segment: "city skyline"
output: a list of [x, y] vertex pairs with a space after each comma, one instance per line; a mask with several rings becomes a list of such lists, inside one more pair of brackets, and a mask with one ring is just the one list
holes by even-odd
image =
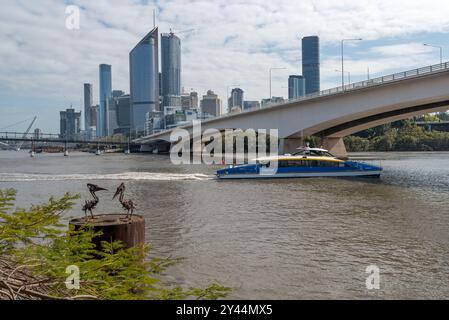
[[[211, 3], [157, 3], [157, 24], [164, 33], [173, 27], [175, 32], [195, 27], [195, 32], [180, 35], [182, 43], [183, 74], [182, 87], [192, 88], [202, 96], [210, 88], [225, 102], [227, 85], [238, 82], [248, 100], [260, 100], [268, 97], [268, 68], [273, 67], [287, 67], [273, 74], [273, 96], [287, 96], [287, 79], [289, 74], [302, 74], [300, 38], [309, 35], [319, 35], [321, 44], [321, 89], [339, 86], [341, 76], [334, 70], [340, 68], [340, 40], [344, 38], [361, 37], [363, 41], [345, 44], [345, 70], [350, 71], [352, 82], [366, 79], [369, 67], [370, 77], [437, 63], [440, 55], [435, 48], [423, 46], [423, 42], [445, 46], [448, 41], [449, 19], [443, 14], [444, 10], [427, 9], [418, 1], [407, 2], [407, 6], [389, 2], [348, 1], [345, 5], [358, 12], [358, 18], [344, 24], [344, 5], [308, 2], [297, 4], [280, 1], [275, 10], [270, 5], [256, 1], [241, 6], [236, 16], [232, 2], [226, 7], [219, 1]], [[93, 83], [93, 104], [98, 103], [98, 77], [96, 69], [102, 62], [113, 66], [112, 88], [129, 92], [128, 52], [152, 26], [152, 13], [156, 3], [135, 5], [125, 2], [119, 7], [107, 7], [107, 2], [96, 5], [82, 1], [72, 1], [81, 7], [80, 30], [67, 30], [64, 25], [66, 2], [38, 5], [31, 3], [19, 5], [12, 1], [5, 1], [1, 24], [3, 29], [0, 68], [2, 78], [0, 92], [0, 110], [7, 116], [0, 118], [0, 127], [22, 120], [32, 114], [38, 115], [38, 126], [44, 131], [57, 132], [58, 112], [72, 105], [77, 111], [83, 108], [83, 83]], [[31, 29], [24, 27], [15, 19], [4, 14], [9, 9], [21, 12], [21, 19], [37, 27]], [[198, 15], [205, 9], [209, 10], [209, 16]], [[244, 20], [250, 13], [256, 14], [250, 21]], [[448, 4], [441, 1], [438, 8], [447, 8]], [[375, 15], [379, 10], [388, 14]], [[52, 45], [57, 39], [59, 46]]]

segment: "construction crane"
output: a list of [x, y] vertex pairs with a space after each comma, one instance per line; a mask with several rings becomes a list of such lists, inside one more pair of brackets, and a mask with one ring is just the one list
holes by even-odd
[[[22, 139], [25, 139], [32, 127], [34, 123], [37, 118], [37, 116], [34, 116], [34, 117], [31, 123], [24, 134], [23, 133]], [[20, 142], [16, 149], [16, 151], [20, 151], [21, 148], [24, 142], [23, 140], [22, 142]]]

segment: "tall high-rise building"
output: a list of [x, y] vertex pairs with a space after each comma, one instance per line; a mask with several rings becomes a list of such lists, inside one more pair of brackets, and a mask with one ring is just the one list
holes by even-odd
[[116, 98], [117, 120], [119, 128], [129, 128], [131, 123], [130, 118], [130, 96], [128, 95], [123, 95], [117, 98]]
[[288, 99], [296, 99], [301, 97], [305, 95], [305, 80], [303, 76], [299, 75], [290, 75], [288, 79]]
[[170, 32], [170, 33], [161, 34], [161, 77], [163, 104], [165, 106], [180, 106], [181, 104], [181, 41], [174, 33]]
[[97, 105], [92, 105], [91, 108], [90, 118], [91, 120], [91, 125], [92, 127], [96, 127], [97, 125], [97, 116], [99, 107], [98, 103]]
[[238, 88], [233, 88], [231, 92], [231, 96], [228, 99], [228, 112], [230, 112], [233, 107], [238, 107], [242, 110], [243, 110], [244, 104], [244, 92], [242, 89]]
[[131, 125], [134, 132], [140, 133], [144, 133], [145, 127], [145, 118], [147, 113], [152, 111], [159, 110], [159, 75], [158, 52], [158, 28], [154, 27], [129, 53], [130, 73], [130, 92], [131, 114]]
[[206, 95], [203, 95], [203, 98], [200, 103], [201, 109], [201, 111], [203, 115], [207, 114], [216, 117], [221, 115], [222, 113], [222, 108], [221, 101], [218, 97], [212, 90], [208, 90]]
[[183, 110], [190, 109], [198, 109], [198, 93], [194, 91], [193, 91], [189, 93], [185, 93], [181, 94], [181, 105]]
[[93, 103], [92, 92], [92, 84], [86, 83], [84, 85], [84, 130], [90, 130], [88, 129], [92, 126], [91, 115], [91, 108]]
[[74, 108], [70, 108], [60, 112], [60, 137], [63, 138], [69, 138], [67, 139], [73, 138], [80, 133], [81, 125], [81, 112], [76, 112]]
[[320, 91], [320, 59], [319, 40], [318, 36], [310, 36], [302, 38], [302, 72], [305, 79], [305, 93], [307, 94], [316, 92]]
[[109, 101], [112, 95], [112, 84], [111, 69], [111, 65], [104, 64], [100, 64], [99, 69], [99, 82], [100, 86], [99, 91], [99, 100], [100, 104], [97, 113], [97, 137], [103, 137], [108, 135], [109, 119]]

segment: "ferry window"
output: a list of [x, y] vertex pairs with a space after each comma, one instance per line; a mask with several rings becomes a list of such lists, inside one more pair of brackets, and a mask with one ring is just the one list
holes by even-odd
[[279, 161], [278, 166], [281, 167], [288, 167], [288, 161]]

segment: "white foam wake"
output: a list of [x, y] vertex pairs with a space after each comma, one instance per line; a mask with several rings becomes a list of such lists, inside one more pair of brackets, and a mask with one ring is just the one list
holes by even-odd
[[198, 173], [186, 174], [179, 173], [137, 172], [123, 172], [125, 173], [105, 174], [38, 174], [16, 173], [0, 173], [0, 181], [10, 182], [21, 181], [51, 181], [74, 180], [155, 180], [162, 181], [185, 180], [208, 180], [213, 179], [212, 175]]

